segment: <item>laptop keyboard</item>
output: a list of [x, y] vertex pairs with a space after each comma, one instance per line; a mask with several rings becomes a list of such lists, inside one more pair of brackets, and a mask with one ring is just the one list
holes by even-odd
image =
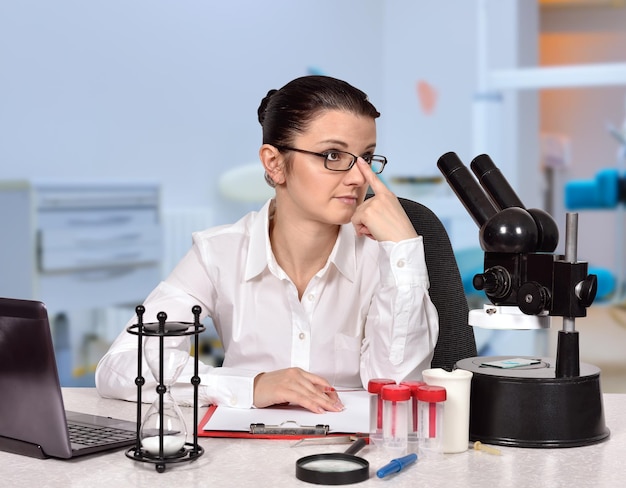
[[69, 421], [68, 426], [70, 441], [73, 446], [92, 446], [105, 445], [119, 442], [123, 442], [136, 439], [136, 433], [131, 431], [101, 426], [93, 426], [75, 423]]

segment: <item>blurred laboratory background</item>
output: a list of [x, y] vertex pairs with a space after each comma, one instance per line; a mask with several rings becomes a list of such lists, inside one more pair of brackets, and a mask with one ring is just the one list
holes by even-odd
[[[92, 385], [95, 364], [132, 315], [134, 309], [189, 249], [192, 231], [232, 221], [263, 204], [273, 193], [264, 181], [257, 155], [262, 136], [255, 111], [267, 91], [305, 74], [324, 74], [341, 78], [366, 91], [382, 115], [378, 122], [378, 151], [390, 160], [381, 178], [400, 196], [417, 200], [434, 210], [448, 229], [472, 308], [481, 308], [485, 298], [471, 287], [472, 276], [483, 269], [476, 225], [440, 175], [435, 162], [445, 152], [454, 151], [468, 164], [475, 155], [488, 152], [527, 207], [543, 208], [553, 215], [563, 235], [566, 211], [579, 211], [578, 259], [586, 261], [601, 280], [597, 299], [577, 325], [581, 333], [581, 359], [601, 367], [603, 389], [608, 392], [626, 391], [625, 203], [626, 191], [626, 0], [188, 0], [176, 2], [168, 0], [19, 0], [0, 2], [0, 296], [42, 300], [48, 307], [62, 385]], [[481, 354], [553, 355], [560, 322], [557, 318], [549, 331], [476, 331]], [[220, 341], [209, 331], [203, 345], [204, 359], [220, 364]]]

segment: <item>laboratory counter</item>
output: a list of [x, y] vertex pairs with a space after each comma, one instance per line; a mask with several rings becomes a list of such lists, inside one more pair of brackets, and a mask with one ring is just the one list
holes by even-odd
[[[8, 487], [68, 488], [131, 487], [235, 487], [239, 488], [265, 486], [284, 487], [317, 486], [295, 479], [295, 463], [300, 457], [325, 452], [343, 452], [347, 445], [310, 445], [294, 447], [294, 441], [200, 438], [205, 453], [193, 462], [171, 465], [162, 473], [157, 473], [153, 464], [133, 461], [121, 450], [66, 461], [53, 459], [41, 460], [0, 451], [0, 485]], [[379, 451], [368, 446], [357, 454], [370, 462], [370, 479], [351, 486], [436, 487], [573, 487], [620, 487], [626, 476], [626, 394], [605, 394], [604, 399], [605, 420], [611, 434], [610, 439], [598, 444], [575, 448], [543, 449], [500, 447], [501, 456], [470, 449], [460, 454], [445, 454], [439, 459], [422, 459], [398, 474], [381, 480], [376, 477], [375, 471], [390, 460]], [[126, 419], [135, 421], [136, 407], [134, 403], [100, 398], [94, 388], [63, 388], [66, 409]], [[183, 408], [190, 431], [192, 421], [192, 408]], [[200, 419], [206, 410], [202, 408], [199, 413]]]

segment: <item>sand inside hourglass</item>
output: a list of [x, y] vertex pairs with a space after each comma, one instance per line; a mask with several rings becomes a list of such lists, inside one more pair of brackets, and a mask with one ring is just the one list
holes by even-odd
[[[180, 436], [173, 436], [163, 435], [163, 456], [172, 456], [181, 450], [185, 443], [185, 438], [181, 438]], [[147, 437], [141, 440], [142, 448], [150, 454], [155, 456], [159, 456], [159, 435], [155, 436]]]

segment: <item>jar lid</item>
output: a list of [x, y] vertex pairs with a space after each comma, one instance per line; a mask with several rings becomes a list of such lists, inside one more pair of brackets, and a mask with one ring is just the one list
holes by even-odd
[[379, 379], [373, 379], [369, 380], [368, 385], [368, 393], [374, 393], [378, 394], [381, 390], [384, 385], [388, 385], [397, 383], [391, 379], [377, 378]]
[[405, 380], [400, 383], [400, 385], [408, 386], [411, 390], [411, 393], [412, 397], [417, 397], [417, 391], [419, 386], [426, 385], [426, 383], [422, 381], [414, 380]]
[[444, 387], [432, 385], [423, 385], [418, 387], [417, 394], [418, 400], [427, 402], [431, 403], [436, 402], [442, 402], [446, 400], [446, 390]]
[[410, 400], [411, 396], [411, 389], [407, 386], [393, 384], [395, 385], [384, 385], [381, 390], [381, 396], [383, 400], [394, 401], [405, 401]]

